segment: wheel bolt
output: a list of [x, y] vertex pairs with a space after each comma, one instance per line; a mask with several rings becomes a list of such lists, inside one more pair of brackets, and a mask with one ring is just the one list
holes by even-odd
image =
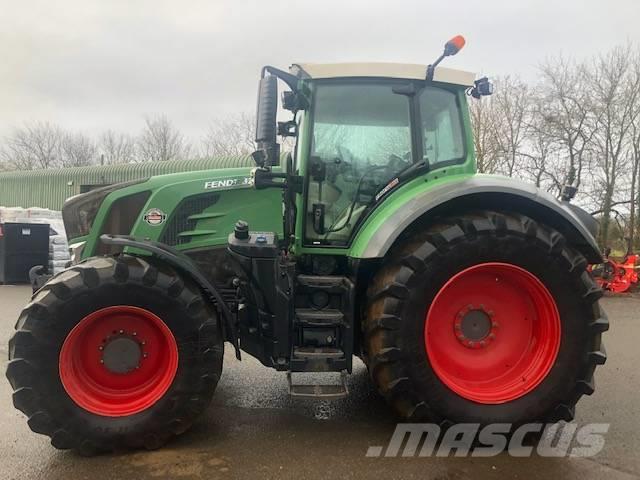
[[98, 348], [101, 352], [104, 348], [102, 345], [98, 347]]
[[120, 335], [121, 334], [124, 334], [124, 330], [120, 329], [122, 330], [119, 330]]
[[133, 333], [132, 331], [132, 335], [135, 336], [137, 335], [137, 332], [134, 331]]
[[100, 363], [103, 364], [104, 364], [104, 360], [102, 359], [100, 359]]
[[147, 358], [148, 357], [148, 353], [146, 352], [144, 352], [143, 355], [144, 358]]

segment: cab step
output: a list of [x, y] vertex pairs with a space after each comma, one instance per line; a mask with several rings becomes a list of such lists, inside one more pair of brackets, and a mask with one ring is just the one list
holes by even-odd
[[322, 276], [301, 274], [296, 276], [292, 344], [288, 369], [293, 372], [340, 372], [344, 370], [351, 371], [354, 339], [353, 316], [353, 301], [354, 291], [353, 284], [347, 276]]
[[[347, 396], [349, 392], [346, 380], [347, 373], [344, 369], [340, 374], [340, 383], [334, 384], [317, 384], [303, 383], [305, 384], [294, 383], [292, 377], [294, 372], [287, 372], [287, 377], [289, 388], [289, 395], [293, 398], [305, 399], [328, 400], [338, 399]], [[299, 374], [301, 375], [308, 376], [308, 374]]]
[[334, 309], [318, 310], [311, 308], [297, 308], [295, 312], [297, 323], [304, 326], [320, 327], [335, 326], [344, 326], [344, 314], [339, 310]]
[[328, 290], [333, 289], [338, 292], [346, 288], [351, 288], [351, 282], [347, 277], [339, 276], [327, 276], [309, 275], [299, 274], [297, 277], [297, 281], [300, 286], [316, 289]]
[[294, 358], [311, 360], [330, 359], [340, 359], [345, 357], [344, 353], [341, 349], [326, 347], [294, 347], [293, 352]]

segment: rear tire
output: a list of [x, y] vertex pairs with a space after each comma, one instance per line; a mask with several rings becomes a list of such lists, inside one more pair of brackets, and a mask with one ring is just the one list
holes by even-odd
[[[595, 368], [607, 360], [600, 334], [608, 329], [608, 320], [597, 302], [603, 293], [586, 270], [587, 262], [583, 256], [568, 246], [560, 233], [525, 216], [511, 213], [481, 212], [444, 220], [400, 245], [377, 274], [368, 292], [368, 303], [364, 325], [365, 354], [370, 374], [378, 389], [401, 417], [413, 421], [432, 421], [445, 426], [454, 423], [510, 423], [515, 426], [531, 422], [553, 422], [573, 419], [575, 405], [583, 394], [591, 395], [594, 390], [593, 375]], [[520, 391], [514, 390], [514, 379], [503, 372], [514, 372], [514, 366], [496, 361], [495, 350], [505, 338], [489, 329], [478, 337], [461, 336], [459, 321], [472, 308], [486, 311], [499, 317], [514, 296], [523, 298], [513, 300], [518, 308], [509, 310], [514, 315], [502, 315], [502, 321], [523, 319], [529, 322], [521, 331], [523, 335], [538, 333], [521, 352], [531, 351], [547, 359], [539, 366], [533, 359], [529, 368], [523, 377]], [[506, 284], [507, 301], [502, 300], [492, 284], [485, 287], [487, 306], [474, 306], [468, 301], [484, 288], [475, 270], [485, 268], [492, 272], [490, 265], [502, 265], [501, 275], [512, 271], [512, 284]], [[439, 293], [451, 288], [451, 280], [464, 274], [471, 283], [459, 284], [443, 304]], [[550, 293], [551, 302], [530, 302], [526, 296]], [[461, 307], [458, 314], [442, 315], [456, 301]], [[437, 330], [438, 336], [434, 338], [433, 324], [445, 321], [451, 324]], [[531, 291], [523, 287], [520, 293], [514, 285], [526, 285], [530, 276]], [[496, 378], [490, 379], [491, 368], [496, 369]], [[511, 341], [519, 345], [520, 339], [511, 335]], [[447, 350], [453, 355], [447, 362]], [[555, 303], [557, 318], [552, 312]]]
[[28, 425], [35, 432], [48, 435], [53, 446], [60, 449], [75, 449], [84, 454], [143, 447], [153, 450], [188, 429], [194, 420], [209, 404], [221, 373], [223, 352], [223, 341], [216, 313], [205, 303], [197, 286], [163, 265], [156, 265], [153, 261], [126, 255], [115, 258], [108, 257], [92, 258], [57, 275], [39, 291], [21, 313], [9, 345], [7, 376], [13, 388], [14, 405], [28, 417]]

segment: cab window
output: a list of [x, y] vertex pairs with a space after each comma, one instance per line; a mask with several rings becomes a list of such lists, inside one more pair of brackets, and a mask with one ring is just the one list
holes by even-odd
[[465, 149], [463, 134], [461, 111], [455, 93], [441, 88], [427, 86], [421, 91], [419, 99], [423, 138], [423, 151], [424, 159], [434, 168], [446, 164], [456, 163], [464, 161]]

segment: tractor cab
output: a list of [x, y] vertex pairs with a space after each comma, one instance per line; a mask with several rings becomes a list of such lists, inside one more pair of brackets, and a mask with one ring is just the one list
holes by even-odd
[[[313, 106], [306, 115], [300, 148], [296, 150], [296, 166], [303, 170], [306, 183], [303, 240], [304, 245], [345, 246], [366, 213], [397, 185], [426, 171], [471, 162], [472, 157], [466, 143], [465, 105], [464, 90], [473, 85], [473, 76], [462, 72], [438, 71], [440, 77], [464, 82], [464, 84], [428, 84], [424, 77], [427, 66], [416, 67], [417, 78], [394, 78], [411, 75], [411, 65], [360, 65], [328, 66], [301, 65], [293, 67], [298, 74], [314, 79], [311, 88]], [[375, 77], [384, 73], [390, 76]]]
[[[285, 209], [289, 211], [285, 225], [285, 238], [300, 250], [310, 248], [348, 248], [362, 223], [387, 195], [399, 186], [428, 172], [454, 167], [457, 172], [475, 173], [473, 146], [467, 108], [467, 93], [477, 97], [492, 93], [486, 77], [478, 81], [472, 73], [436, 66], [444, 56], [455, 54], [465, 44], [461, 37], [454, 37], [445, 48], [445, 54], [432, 65], [379, 63], [323, 64], [293, 64], [288, 72], [264, 66], [259, 89], [256, 140], [259, 148], [253, 155], [259, 168], [255, 171], [257, 189], [272, 186], [294, 189], [301, 196], [285, 195]], [[280, 148], [275, 139], [278, 134], [295, 137], [295, 149], [286, 168], [286, 175], [271, 172], [271, 165], [278, 163]], [[290, 121], [276, 123], [277, 103], [277, 79], [282, 80], [290, 89], [282, 94], [282, 107], [294, 115]]]

